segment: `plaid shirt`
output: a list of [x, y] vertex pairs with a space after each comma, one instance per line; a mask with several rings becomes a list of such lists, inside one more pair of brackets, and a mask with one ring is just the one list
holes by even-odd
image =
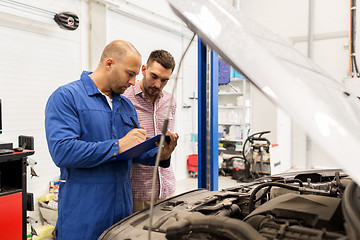
[[[135, 86], [132, 86], [127, 89], [123, 95], [132, 101], [136, 109], [141, 128], [146, 130], [147, 134], [147, 139], [161, 133], [161, 132], [166, 115], [171, 96], [168, 92], [162, 91], [153, 105], [151, 101], [142, 91], [139, 85], [139, 82], [136, 82]], [[151, 196], [153, 172], [154, 166], [147, 166], [139, 164], [133, 164], [131, 171], [132, 192], [134, 200], [150, 200]], [[158, 200], [166, 197], [175, 192], [175, 178], [171, 163], [169, 168], [165, 168], [159, 167], [155, 194], [155, 199]], [[169, 116], [169, 121], [168, 130], [172, 132], [174, 131], [175, 118], [176, 102], [173, 100]]]

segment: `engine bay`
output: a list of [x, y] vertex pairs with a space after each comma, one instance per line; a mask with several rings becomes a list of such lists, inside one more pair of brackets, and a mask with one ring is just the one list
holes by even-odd
[[[347, 175], [339, 171], [325, 170], [321, 172], [305, 172], [280, 176], [264, 177], [248, 183], [241, 183], [235, 187], [213, 192], [203, 189], [194, 190], [171, 198], [155, 205], [152, 232], [153, 239], [265, 239], [282, 239], [286, 240], [309, 239], [359, 239], [357, 224], [359, 213], [352, 217], [348, 214], [359, 212], [359, 194], [349, 193], [346, 197], [346, 188], [353, 185], [353, 191], [359, 192], [358, 188]], [[126, 218], [105, 231], [99, 239], [148, 239], [149, 219], [149, 209], [145, 209]], [[353, 199], [353, 201], [344, 201], [342, 198]], [[350, 205], [343, 202], [352, 202]]]

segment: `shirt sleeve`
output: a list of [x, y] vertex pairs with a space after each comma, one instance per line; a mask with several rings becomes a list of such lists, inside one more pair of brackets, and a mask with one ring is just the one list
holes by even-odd
[[118, 152], [118, 140], [116, 139], [99, 142], [87, 142], [80, 139], [81, 130], [80, 123], [74, 101], [71, 95], [63, 89], [57, 89], [50, 97], [47, 103], [45, 111], [45, 128], [49, 151], [54, 162], [58, 167], [73, 168], [90, 168], [101, 164], [112, 159]]
[[[142, 154], [136, 158], [132, 159], [134, 164], [138, 163], [144, 165], [150, 166], [154, 166], [156, 161], [156, 157], [158, 152], [158, 148], [156, 147]], [[164, 168], [168, 168], [170, 166], [170, 162], [171, 156], [170, 158], [166, 160], [160, 161], [159, 166]]]
[[175, 119], [176, 107], [176, 103], [175, 99], [173, 99], [171, 108], [170, 109], [170, 113], [171, 117], [169, 118], [169, 122], [168, 129], [172, 132], [174, 132], [175, 126]]

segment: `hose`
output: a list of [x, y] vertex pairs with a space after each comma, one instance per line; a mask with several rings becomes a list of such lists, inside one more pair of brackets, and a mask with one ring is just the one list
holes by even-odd
[[258, 186], [252, 191], [250, 196], [249, 199], [249, 205], [248, 203], [249, 213], [251, 213], [255, 208], [255, 201], [256, 193], [261, 189], [267, 186], [275, 186], [284, 188], [295, 191], [299, 191], [300, 193], [307, 192], [309, 193], [322, 195], [326, 196], [330, 196], [331, 194], [328, 192], [319, 190], [309, 189], [305, 189], [305, 188], [301, 186], [299, 187], [286, 184], [277, 182], [267, 182]]
[[234, 240], [267, 240], [249, 224], [240, 220], [227, 217], [219, 216], [206, 216], [199, 213], [197, 214], [194, 213], [169, 226], [166, 230], [166, 238], [169, 240], [188, 239], [193, 233], [195, 236], [200, 233], [207, 234], [214, 236], [221, 237], [221, 239]]

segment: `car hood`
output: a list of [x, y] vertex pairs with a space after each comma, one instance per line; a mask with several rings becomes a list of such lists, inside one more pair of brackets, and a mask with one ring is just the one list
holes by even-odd
[[358, 95], [333, 78], [311, 60], [295, 49], [288, 40], [282, 38], [253, 21], [231, 6], [214, 0], [169, 0], [170, 7], [204, 43], [217, 52], [229, 64], [242, 74], [264, 93], [277, 105], [289, 114], [296, 123], [305, 130], [307, 134], [329, 154], [356, 182], [360, 185], [360, 163], [358, 159], [360, 155], [360, 103]]

